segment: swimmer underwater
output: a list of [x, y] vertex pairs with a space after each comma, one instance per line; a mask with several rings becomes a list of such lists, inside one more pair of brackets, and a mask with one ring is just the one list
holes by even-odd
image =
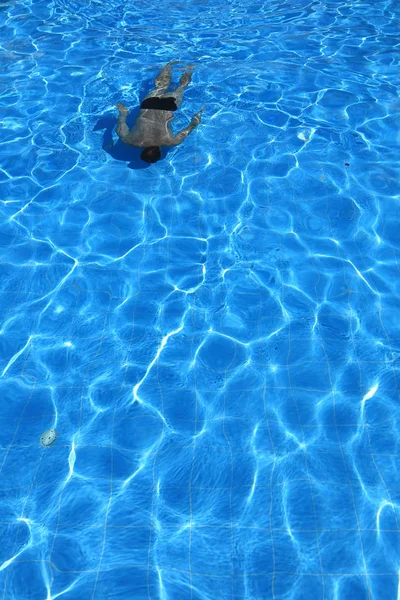
[[170, 122], [174, 116], [174, 112], [182, 103], [183, 92], [190, 82], [192, 77], [192, 71], [187, 69], [181, 77], [178, 88], [174, 91], [168, 92], [172, 75], [172, 64], [180, 61], [170, 61], [162, 70], [154, 81], [155, 87], [145, 98], [141, 104], [140, 113], [134, 125], [130, 131], [125, 121], [130, 110], [120, 102], [116, 104], [119, 114], [116, 131], [121, 141], [126, 144], [144, 149], [140, 155], [143, 160], [150, 163], [156, 163], [161, 157], [160, 146], [175, 146], [181, 143], [201, 122], [201, 117], [204, 107], [192, 117], [190, 124], [174, 136], [170, 128]]

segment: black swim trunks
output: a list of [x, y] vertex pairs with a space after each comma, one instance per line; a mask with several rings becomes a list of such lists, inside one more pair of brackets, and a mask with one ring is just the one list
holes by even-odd
[[175, 97], [149, 97], [142, 102], [140, 106], [141, 109], [150, 109], [157, 110], [174, 111], [178, 108], [175, 101]]

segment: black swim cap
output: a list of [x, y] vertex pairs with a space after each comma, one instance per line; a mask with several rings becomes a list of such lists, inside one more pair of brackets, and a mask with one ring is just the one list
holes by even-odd
[[159, 147], [155, 146], [154, 147], [150, 147], [146, 148], [142, 151], [141, 156], [142, 160], [143, 160], [149, 163], [154, 163], [158, 161], [161, 157], [161, 152]]

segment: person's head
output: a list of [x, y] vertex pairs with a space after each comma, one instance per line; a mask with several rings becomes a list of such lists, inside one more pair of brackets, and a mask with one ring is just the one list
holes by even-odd
[[141, 159], [149, 163], [154, 163], [158, 161], [161, 157], [161, 152], [159, 147], [157, 146], [152, 146], [154, 147], [149, 147], [144, 149], [141, 154]]

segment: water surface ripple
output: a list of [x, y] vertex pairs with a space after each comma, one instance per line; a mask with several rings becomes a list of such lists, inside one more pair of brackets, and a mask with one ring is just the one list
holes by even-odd
[[[399, 6], [397, 2], [190, 0], [186, 1], [112, 0], [3, 0], [0, 5], [0, 270], [1, 501], [0, 596], [1, 600], [365, 600], [400, 598], [399, 372], [400, 343], [399, 212]], [[205, 102], [204, 122], [181, 146], [163, 153], [163, 160], [151, 167], [140, 161], [139, 151], [117, 143], [115, 102], [124, 101], [134, 112], [162, 66], [173, 58], [182, 61], [173, 74], [176, 83], [184, 66], [195, 62], [194, 77], [173, 127], [182, 129]], [[39, 437], [50, 428], [59, 432], [55, 444], [42, 448]]]

